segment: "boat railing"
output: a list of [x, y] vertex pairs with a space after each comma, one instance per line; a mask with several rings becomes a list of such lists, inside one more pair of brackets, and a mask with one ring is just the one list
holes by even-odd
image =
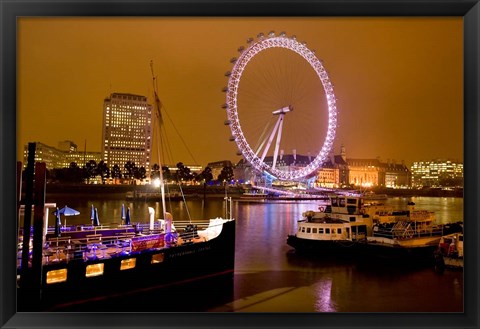
[[373, 230], [373, 235], [379, 237], [402, 239], [409, 238], [419, 237], [436, 236], [440, 236], [444, 233], [442, 227], [430, 226], [432, 227], [420, 227], [416, 228], [408, 222], [400, 221], [391, 226], [375, 226]]

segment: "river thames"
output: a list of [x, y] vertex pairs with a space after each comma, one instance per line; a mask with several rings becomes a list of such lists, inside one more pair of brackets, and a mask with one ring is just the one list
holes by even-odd
[[[442, 273], [435, 272], [432, 266], [395, 266], [379, 263], [301, 255], [297, 254], [286, 243], [287, 235], [295, 231], [297, 221], [305, 210], [317, 210], [322, 201], [273, 202], [269, 203], [246, 203], [233, 201], [233, 216], [236, 220], [236, 239], [235, 270], [233, 282], [211, 283], [172, 290], [168, 296], [152, 292], [126, 296], [115, 300], [93, 302], [77, 307], [78, 311], [193, 312], [438, 312], [464, 312], [464, 289], [463, 270], [447, 270]], [[156, 212], [155, 218], [160, 218], [160, 202], [126, 201], [124, 195], [117, 195], [106, 198], [93, 195], [83, 196], [59, 194], [47, 194], [47, 202], [55, 202], [58, 207], [68, 206], [80, 211], [80, 215], [67, 217], [67, 224], [90, 224], [90, 209], [92, 204], [97, 207], [101, 224], [121, 223], [121, 204], [131, 208], [132, 222], [148, 222], [148, 207], [153, 207]], [[394, 197], [384, 202], [398, 208], [405, 208], [408, 201], [414, 201], [417, 209], [435, 211], [438, 224], [463, 221], [463, 198], [422, 197]], [[224, 201], [219, 199], [188, 200], [186, 205], [182, 202], [173, 202], [167, 208], [176, 221], [193, 221], [225, 216]], [[151, 303], [152, 300], [169, 300], [165, 303]], [[54, 216], [50, 213], [49, 224], [53, 226]]]

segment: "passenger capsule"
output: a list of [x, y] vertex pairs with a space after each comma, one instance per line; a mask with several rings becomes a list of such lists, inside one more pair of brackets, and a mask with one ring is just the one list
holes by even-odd
[[229, 72], [228, 70], [225, 74], [225, 76], [229, 77], [231, 74], [230, 70]]

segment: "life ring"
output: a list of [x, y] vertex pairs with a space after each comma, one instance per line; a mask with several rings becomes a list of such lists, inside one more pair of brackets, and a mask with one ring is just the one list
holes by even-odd
[[324, 212], [324, 207], [319, 207], [320, 212]]

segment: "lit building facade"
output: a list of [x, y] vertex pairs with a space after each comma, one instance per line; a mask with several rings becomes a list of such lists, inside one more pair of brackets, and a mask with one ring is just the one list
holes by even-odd
[[[59, 142], [59, 149], [40, 142], [36, 142], [35, 157], [35, 162], [45, 162], [47, 169], [51, 169], [68, 168], [73, 161], [80, 167], [83, 167], [85, 163], [94, 160], [97, 164], [101, 161], [102, 153], [100, 152], [77, 152], [75, 146], [75, 151], [71, 151], [70, 147], [62, 147], [68, 145], [63, 142]], [[28, 159], [28, 144], [24, 146], [24, 158], [23, 167], [26, 167]]]
[[315, 187], [330, 188], [340, 188], [340, 169], [338, 165], [334, 165], [331, 161], [327, 161], [329, 162], [324, 163], [322, 167], [318, 172], [317, 177], [315, 183]]
[[347, 159], [348, 169], [348, 183], [356, 186], [365, 188], [377, 186], [385, 186], [384, 182], [385, 178], [384, 172], [380, 162], [378, 159]]
[[320, 187], [336, 188], [341, 187], [353, 186], [362, 188], [377, 187], [402, 188], [409, 187], [411, 183], [411, 173], [404, 163], [396, 163], [393, 161], [381, 162], [379, 158], [373, 159], [355, 159], [347, 158], [345, 148], [342, 144], [340, 154], [332, 157], [333, 160], [328, 160], [318, 172], [315, 184]]
[[103, 113], [102, 153], [103, 159], [110, 169], [116, 164], [123, 168], [126, 162], [130, 161], [135, 163], [138, 168], [144, 167], [149, 174], [150, 170], [152, 139], [152, 106], [147, 103], [147, 98], [144, 96], [120, 93], [112, 93], [109, 98], [104, 100]]
[[414, 162], [411, 167], [412, 177], [412, 185], [415, 187], [421, 187], [426, 186], [430, 187], [445, 186], [463, 186], [463, 164], [461, 163], [449, 160], [438, 159], [438, 160]]

